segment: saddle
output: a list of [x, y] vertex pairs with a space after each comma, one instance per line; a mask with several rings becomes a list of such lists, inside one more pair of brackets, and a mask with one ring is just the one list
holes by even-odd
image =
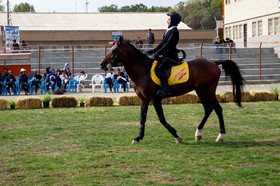
[[[166, 71], [166, 74], [168, 78], [168, 85], [173, 85], [183, 83], [188, 81], [189, 77], [189, 66], [187, 62], [184, 62], [179, 65], [173, 66]], [[152, 79], [154, 83], [161, 86], [161, 82], [159, 78], [157, 77], [156, 73], [157, 69], [156, 69], [158, 65], [158, 61], [156, 60], [153, 61], [152, 66], [150, 71], [151, 79]]]

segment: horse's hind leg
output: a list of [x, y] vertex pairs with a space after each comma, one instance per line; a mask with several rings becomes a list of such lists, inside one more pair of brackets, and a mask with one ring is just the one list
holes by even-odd
[[212, 106], [210, 101], [207, 97], [206, 99], [202, 97], [200, 97], [200, 99], [203, 105], [205, 113], [203, 118], [198, 127], [195, 134], [195, 139], [197, 142], [201, 140], [202, 138], [202, 136], [201, 132], [206, 122], [213, 110], [213, 106]]
[[227, 133], [226, 132], [225, 129], [223, 116], [222, 109], [222, 108], [217, 100], [216, 101], [214, 104], [214, 109], [218, 117], [219, 121], [220, 128], [220, 132], [216, 140], [216, 142], [223, 141], [223, 134]]
[[173, 135], [176, 141], [176, 143], [181, 143], [182, 141], [182, 137], [181, 137], [177, 135], [177, 131], [168, 123], [166, 122], [163, 111], [161, 102], [161, 98], [157, 97], [154, 97], [153, 100], [154, 107], [156, 111], [160, 121], [165, 128]]
[[137, 137], [133, 139], [132, 143], [140, 143], [138, 142], [144, 138], [145, 128], [146, 119], [148, 110], [149, 102], [150, 101], [142, 101], [141, 104], [141, 113], [140, 124], [140, 128], [139, 135]]

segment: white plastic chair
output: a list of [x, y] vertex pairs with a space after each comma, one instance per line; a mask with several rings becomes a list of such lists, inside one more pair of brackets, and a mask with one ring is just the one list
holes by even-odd
[[[82, 85], [80, 81], [82, 80], [79, 80], [79, 83], [77, 85], [77, 90], [79, 93], [79, 91], [81, 92], [83, 88], [84, 91], [85, 85], [83, 83]], [[83, 81], [87, 78], [87, 74], [84, 75], [86, 76], [84, 80], [81, 81]], [[80, 89], [80, 85], [82, 87], [81, 91]]]
[[96, 92], [95, 91], [95, 87], [99, 87], [100, 85], [102, 91], [104, 87], [103, 84], [104, 77], [102, 75], [98, 74], [97, 74], [93, 76], [92, 79], [91, 83], [92, 87], [92, 93]]

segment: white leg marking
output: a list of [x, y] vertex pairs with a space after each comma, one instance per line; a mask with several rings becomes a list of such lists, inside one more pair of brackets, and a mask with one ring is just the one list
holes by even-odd
[[216, 142], [223, 142], [223, 134], [219, 133], [218, 138], [217, 136]]
[[201, 130], [202, 132], [202, 130], [197, 129], [195, 133], [195, 138], [196, 142], [200, 141], [202, 138]]

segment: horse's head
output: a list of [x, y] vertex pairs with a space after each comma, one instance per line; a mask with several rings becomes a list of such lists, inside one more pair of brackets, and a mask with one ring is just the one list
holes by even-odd
[[112, 48], [111, 50], [100, 63], [101, 69], [107, 71], [110, 67], [114, 67], [121, 63], [122, 63], [123, 45], [123, 39], [121, 36], [120, 38], [117, 42]]

